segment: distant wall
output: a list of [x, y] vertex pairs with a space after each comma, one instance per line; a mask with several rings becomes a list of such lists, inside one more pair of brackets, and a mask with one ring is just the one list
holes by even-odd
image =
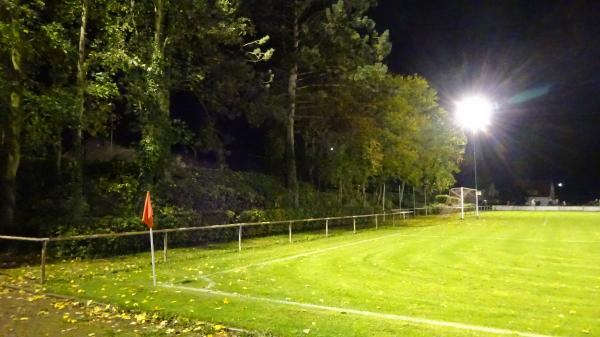
[[572, 211], [595, 212], [600, 212], [600, 206], [511, 206], [499, 205], [495, 205], [491, 207], [493, 210], [502, 211]]

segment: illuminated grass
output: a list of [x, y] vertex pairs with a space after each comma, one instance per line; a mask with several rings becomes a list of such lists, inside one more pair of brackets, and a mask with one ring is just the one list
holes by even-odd
[[[329, 238], [316, 239], [316, 234], [299, 234], [296, 238], [302, 241], [289, 244], [285, 235], [244, 241], [244, 251], [237, 253], [237, 242], [212, 249], [171, 249], [167, 263], [158, 262], [158, 279], [163, 284], [196, 288], [210, 287], [218, 291], [248, 295], [252, 298], [152, 287], [148, 253], [114, 259], [55, 264], [49, 267], [49, 290], [112, 303], [135, 310], [158, 311], [168, 315], [181, 316], [287, 336], [491, 336], [496, 334], [374, 317], [367, 317], [344, 312], [328, 311], [267, 302], [256, 298], [273, 299], [428, 319], [556, 336], [592, 336], [600, 333], [600, 214], [541, 212], [484, 213], [481, 219], [428, 218], [409, 221], [410, 226], [363, 230], [353, 236], [350, 225]], [[33, 272], [22, 268], [21, 273]]]

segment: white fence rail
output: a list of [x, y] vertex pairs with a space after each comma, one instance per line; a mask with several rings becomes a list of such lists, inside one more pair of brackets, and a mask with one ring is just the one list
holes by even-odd
[[[392, 216], [392, 225], [396, 224], [396, 216], [401, 216], [404, 221], [407, 215], [413, 214], [413, 210], [403, 209], [396, 209], [388, 212], [372, 214], [332, 217], [314, 218], [290, 220], [254, 222], [237, 223], [218, 225], [187, 227], [162, 229], [154, 230], [153, 233], [164, 233], [163, 240], [163, 258], [166, 262], [167, 254], [167, 249], [168, 233], [177, 232], [203, 231], [227, 228], [238, 228], [238, 250], [241, 251], [242, 247], [242, 233], [244, 227], [271, 225], [288, 225], [289, 238], [289, 242], [292, 243], [292, 228], [294, 224], [300, 224], [314, 222], [324, 222], [325, 236], [329, 237], [329, 223], [333, 220], [348, 220], [352, 219], [353, 228], [353, 232], [356, 233], [356, 220], [363, 218], [373, 218], [374, 227], [378, 229], [379, 216], [385, 221], [386, 216]], [[42, 243], [40, 267], [40, 281], [43, 285], [46, 279], [46, 266], [48, 243], [51, 242], [84, 240], [148, 235], [148, 231], [133, 231], [131, 232], [109, 233], [52, 237], [27, 237], [0, 235], [0, 240], [38, 242]]]

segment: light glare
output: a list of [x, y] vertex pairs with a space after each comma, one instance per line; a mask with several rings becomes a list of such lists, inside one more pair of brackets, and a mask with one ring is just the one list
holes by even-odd
[[489, 101], [483, 97], [479, 96], [474, 96], [470, 97], [467, 97], [456, 103], [456, 121], [460, 126], [473, 132], [481, 130], [490, 124], [493, 107]]

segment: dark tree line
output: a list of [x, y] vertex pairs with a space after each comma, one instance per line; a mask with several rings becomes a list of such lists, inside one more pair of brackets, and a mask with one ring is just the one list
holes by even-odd
[[[300, 207], [299, 177], [312, 185], [337, 187], [341, 196], [345, 190], [364, 195], [367, 189], [391, 181], [441, 191], [453, 183], [465, 142], [452, 125], [447, 112], [439, 106], [436, 92], [420, 76], [402, 76], [389, 73], [384, 61], [391, 48], [387, 32], [379, 33], [366, 13], [376, 2], [368, 0], [243, 0], [195, 1], [35, 0], [31, 1], [5, 0], [0, 5], [0, 211], [2, 232], [19, 232], [16, 218], [18, 182], [24, 159], [34, 158], [47, 164], [43, 174], [65, 190], [69, 220], [76, 224], [89, 210], [86, 198], [86, 142], [92, 139], [112, 139], [116, 130], [129, 135], [124, 146], [135, 149], [135, 162], [138, 172], [139, 190], [151, 190], [164, 177], [176, 149], [185, 148], [196, 154], [213, 154], [219, 167], [226, 166], [232, 135], [223, 132], [232, 121], [243, 119], [247, 129], [260, 130], [268, 155], [264, 162], [281, 164], [290, 196], [290, 207]], [[195, 126], [173, 116], [174, 94], [191, 96], [199, 109], [184, 112], [188, 120], [202, 120]]]

